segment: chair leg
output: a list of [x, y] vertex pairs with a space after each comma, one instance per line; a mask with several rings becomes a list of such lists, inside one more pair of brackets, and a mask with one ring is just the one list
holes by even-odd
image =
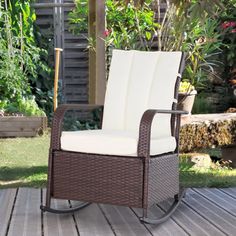
[[72, 213], [76, 211], [80, 210], [91, 204], [92, 203], [82, 203], [77, 206], [73, 208], [63, 209], [56, 209], [46, 206], [41, 205], [40, 208], [43, 212], [48, 212], [58, 214], [63, 214]]
[[144, 216], [140, 218], [140, 220], [142, 223], [155, 224], [159, 224], [164, 222], [165, 221], [172, 215], [179, 205], [182, 199], [185, 195], [185, 189], [181, 188], [183, 189], [180, 189], [180, 193], [174, 196], [174, 201], [173, 203], [167, 211], [168, 212], [164, 213], [161, 217], [152, 219], [145, 216], [146, 214], [142, 215]]
[[48, 212], [57, 214], [61, 214], [72, 213], [81, 209], [89, 205], [91, 203], [82, 203], [77, 206], [73, 208], [63, 209], [57, 209], [51, 208], [51, 203], [52, 185], [52, 178], [53, 160], [53, 154], [51, 150], [50, 151], [49, 155], [48, 172], [48, 178], [46, 196], [46, 202], [45, 206], [43, 205], [40, 206], [40, 209], [44, 212]]

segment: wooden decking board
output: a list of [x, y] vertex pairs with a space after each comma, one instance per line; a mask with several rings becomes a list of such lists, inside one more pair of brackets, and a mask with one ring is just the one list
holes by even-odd
[[[78, 227], [80, 236], [88, 236], [92, 235], [101, 236], [107, 235], [105, 236], [114, 236], [114, 235], [111, 229], [102, 213], [97, 204], [92, 204], [78, 212], [74, 213], [76, 223]], [[72, 201], [72, 206], [75, 207], [77, 203], [73, 202]]]
[[[175, 222], [181, 226], [188, 235], [193, 236], [200, 236], [225, 235], [221, 231], [216, 228], [210, 223], [203, 218], [192, 209], [190, 208], [185, 204], [181, 203], [175, 213], [171, 217]], [[171, 201], [167, 202], [163, 202], [160, 206], [164, 208], [163, 209], [167, 210], [171, 203]]]
[[236, 223], [236, 218], [224, 210], [224, 209], [213, 203], [203, 196], [192, 190], [190, 190], [188, 195], [184, 201], [188, 206], [189, 207], [193, 209], [207, 222], [209, 222], [216, 228], [220, 231], [227, 235], [235, 235], [236, 230], [236, 226], [235, 221]]
[[146, 228], [141, 224], [139, 220], [136, 216], [129, 208], [120, 206], [114, 206], [102, 204], [101, 207], [106, 215], [115, 232], [115, 235], [120, 236], [128, 235], [131, 236], [145, 236], [150, 235], [150, 234]]
[[[73, 214], [54, 214], [46, 212], [43, 215], [44, 232], [44, 236], [76, 236], [80, 235], [77, 232], [75, 223], [73, 219]], [[68, 208], [70, 207], [68, 201], [62, 200], [54, 200], [54, 198], [51, 202], [51, 207], [58, 209], [63, 209]]]
[[235, 199], [236, 199], [236, 188], [220, 188], [219, 190], [229, 195]]
[[[170, 218], [168, 221], [163, 223], [164, 224], [157, 225], [145, 224], [146, 227], [153, 236], [161, 236], [165, 235], [166, 236], [183, 236], [188, 235], [177, 223]], [[149, 217], [152, 218], [156, 218], [160, 216], [165, 212], [159, 208], [160, 207], [154, 206], [150, 209], [149, 213]], [[137, 208], [133, 209], [138, 216], [139, 217], [143, 216], [142, 215], [142, 210]]]
[[8, 189], [4, 190], [0, 190], [0, 228], [0, 236], [5, 235], [7, 232], [8, 226], [10, 222], [8, 221], [11, 219], [11, 215], [12, 209], [14, 206], [14, 202], [17, 190], [15, 189]]
[[[159, 225], [145, 225], [140, 223], [139, 218], [143, 212], [139, 209], [133, 209], [126, 207], [122, 207], [100, 204], [92, 204], [78, 212], [73, 214], [59, 215], [48, 213], [42, 214], [39, 208], [41, 201], [45, 202], [45, 190], [26, 188], [20, 188], [18, 193], [16, 189], [6, 189], [0, 190], [0, 236], [38, 236], [68, 236], [146, 236], [186, 236], [184, 235], [197, 236], [212, 235], [216, 236], [227, 235], [232, 236], [236, 235], [236, 217], [234, 214], [236, 206], [236, 188], [218, 189], [189, 189], [185, 198], [176, 211], [169, 220]], [[149, 215], [151, 217], [157, 217], [165, 211], [172, 202], [168, 201], [151, 208]], [[68, 201], [60, 200], [52, 200], [52, 207], [61, 208], [67, 208], [71, 206]], [[41, 191], [44, 195], [42, 200]], [[70, 203], [74, 206], [74, 202]]]
[[235, 218], [236, 216], [236, 200], [227, 194], [223, 193], [223, 192], [218, 190], [218, 189], [213, 188], [209, 191], [208, 189], [204, 188], [202, 189], [195, 189], [195, 191], [203, 195], [209, 200], [213, 202], [220, 207], [226, 211], [230, 214], [232, 214]]
[[34, 232], [34, 236], [41, 236], [41, 218], [40, 211], [39, 207], [41, 199], [40, 198], [40, 189], [36, 189], [20, 188], [18, 192], [17, 198], [15, 204], [9, 229], [8, 236], [14, 236], [18, 235], [31, 236], [33, 231]]

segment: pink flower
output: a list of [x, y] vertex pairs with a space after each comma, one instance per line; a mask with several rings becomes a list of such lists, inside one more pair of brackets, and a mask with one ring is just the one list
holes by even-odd
[[228, 23], [230, 23], [230, 27], [235, 27], [236, 26], [236, 22], [232, 21], [230, 22]]
[[106, 29], [103, 34], [104, 34], [105, 37], [108, 37], [110, 35], [111, 31], [107, 29]]
[[222, 23], [221, 26], [223, 29], [226, 29], [230, 27], [235, 27], [236, 26], [236, 22], [232, 21], [226, 21]]
[[236, 33], [236, 29], [232, 29], [231, 32], [232, 33]]
[[227, 27], [231, 27], [230, 26], [229, 22], [225, 22], [221, 24], [221, 27], [224, 29], [229, 28]]

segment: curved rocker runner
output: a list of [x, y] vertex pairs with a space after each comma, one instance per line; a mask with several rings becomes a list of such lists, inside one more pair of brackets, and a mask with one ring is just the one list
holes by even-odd
[[140, 220], [142, 223], [155, 224], [159, 224], [165, 222], [174, 212], [177, 208], [181, 202], [181, 201], [184, 196], [186, 191], [185, 189], [181, 189], [180, 194], [175, 196], [174, 199], [174, 201], [168, 210], [159, 218], [155, 218], [141, 217]]
[[40, 208], [43, 212], [48, 212], [58, 214], [63, 214], [72, 213], [80, 210], [91, 204], [92, 203], [81, 203], [79, 206], [71, 208], [65, 209], [56, 209], [49, 207], [41, 205]]

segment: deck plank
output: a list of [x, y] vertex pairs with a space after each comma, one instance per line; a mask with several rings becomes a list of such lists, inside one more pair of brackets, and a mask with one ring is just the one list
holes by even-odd
[[[194, 207], [193, 209], [188, 206], [183, 202], [188, 202], [189, 194], [190, 193], [187, 193], [185, 198], [181, 204], [179, 206], [171, 218], [172, 219], [191, 236], [199, 236], [199, 235], [203, 236], [222, 235], [226, 235], [223, 233], [213, 225], [205, 219], [194, 210], [194, 208], [198, 208], [199, 206], [198, 202], [191, 202]], [[171, 201], [165, 201], [160, 204], [160, 205], [162, 209], [167, 210], [170, 206], [171, 205]]]
[[133, 236], [149, 236], [151, 235], [149, 231], [147, 230], [143, 224], [141, 224], [137, 216], [128, 207], [116, 206], [101, 204], [101, 207], [106, 216], [114, 231], [116, 236], [126, 236], [124, 235]]
[[16, 189], [1, 189], [0, 192], [0, 229], [0, 235], [5, 235], [7, 230], [8, 224], [10, 218], [13, 205], [16, 193]]
[[[236, 229], [236, 224], [235, 226], [236, 218], [226, 211], [224, 211], [221, 207], [210, 201], [206, 198], [198, 193], [194, 190], [189, 190], [188, 194], [184, 200], [184, 201], [187, 205], [193, 209], [201, 216], [205, 219], [205, 222], [209, 222], [216, 228], [228, 235], [235, 235]], [[210, 235], [218, 235], [213, 233]]]
[[[43, 215], [44, 235], [45, 236], [77, 236], [79, 235], [77, 231], [75, 223], [73, 219], [73, 214], [60, 214], [60, 215], [47, 212], [46, 211]], [[51, 202], [51, 207], [54, 208], [59, 209], [64, 209], [69, 207], [69, 205], [68, 201], [62, 200], [58, 200], [52, 199]], [[43, 201], [45, 204], [45, 189], [43, 192]]]
[[235, 199], [236, 199], [236, 188], [222, 188], [218, 189], [226, 193]]
[[41, 201], [40, 194], [40, 189], [26, 188], [20, 188], [18, 192], [12, 216], [11, 223], [9, 229], [8, 236], [14, 236], [18, 235], [31, 236], [34, 234], [34, 236], [41, 236], [41, 218], [39, 206]]
[[[169, 236], [174, 236], [172, 235], [179, 236], [183, 236], [188, 235], [179, 225], [170, 218], [169, 220], [159, 225], [147, 224], [145, 224], [153, 236], [164, 236], [162, 235]], [[156, 206], [153, 206], [150, 210], [148, 214], [150, 218], [155, 218], [160, 216], [165, 212]], [[137, 209], [133, 209], [138, 216], [141, 217], [142, 215], [142, 211], [143, 210], [135, 208]]]
[[[30, 188], [20, 188], [18, 193], [16, 189], [8, 189], [0, 190], [0, 236], [14, 236], [18, 235], [29, 236], [66, 236], [131, 236], [157, 236], [161, 235], [170, 236], [180, 236], [191, 235], [189, 236], [235, 235], [236, 229], [236, 188], [210, 189], [212, 188], [189, 189], [183, 201], [169, 220], [159, 225], [145, 225], [140, 223], [139, 218], [141, 215], [141, 209], [131, 209], [127, 207], [114, 206], [102, 204], [92, 204], [78, 212], [73, 214], [58, 215], [50, 213], [44, 213], [42, 216], [39, 206], [41, 202], [41, 190]], [[170, 201], [166, 201], [150, 209], [149, 216], [152, 217], [159, 216], [168, 208], [171, 203]], [[52, 207], [61, 208], [67, 208], [71, 206], [68, 201], [60, 200], [52, 200]], [[43, 192], [43, 201], [45, 201], [45, 189]]]
[[227, 194], [215, 188], [207, 189], [208, 188], [204, 188], [200, 189], [195, 189], [196, 192], [203, 195], [208, 199], [213, 202], [220, 207], [231, 214], [235, 217], [236, 217], [236, 199], [235, 199]]
[[[99, 236], [114, 236], [114, 234], [112, 231], [100, 209], [97, 204], [92, 204], [82, 209], [74, 214], [75, 218], [78, 228], [80, 236], [90, 236], [94, 235]], [[72, 202], [72, 206], [76, 206], [75, 202]]]

